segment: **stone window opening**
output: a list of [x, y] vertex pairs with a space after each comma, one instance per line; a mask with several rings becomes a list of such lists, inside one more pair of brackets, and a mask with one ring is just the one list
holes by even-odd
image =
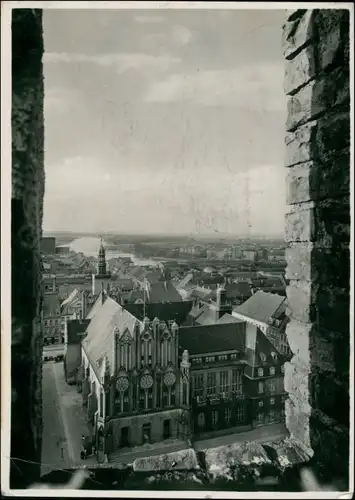
[[[326, 342], [321, 327], [333, 320], [334, 326], [331, 344], [335, 348], [338, 342], [347, 349], [350, 331], [346, 325], [349, 312], [346, 296], [349, 292], [348, 273], [342, 286], [338, 286], [351, 257], [346, 247], [349, 242], [348, 218], [349, 198], [349, 109], [334, 102], [339, 95], [350, 94], [346, 87], [349, 82], [349, 67], [348, 12], [340, 8], [313, 11], [295, 10], [289, 15], [284, 28], [284, 46], [289, 107], [287, 126], [287, 147], [288, 205], [293, 208], [286, 216], [287, 264], [287, 279], [291, 280], [287, 291], [290, 313], [290, 323], [287, 328], [287, 335], [293, 355], [290, 364], [296, 375], [303, 374], [299, 368], [304, 360], [308, 370], [305, 386], [309, 392], [301, 398], [292, 376], [285, 375], [285, 387], [290, 396], [286, 408], [286, 425], [292, 437], [304, 446], [324, 470], [333, 470], [334, 474], [348, 475], [348, 468], [338, 449], [349, 441], [348, 423], [337, 425], [337, 420], [347, 416], [348, 395], [337, 394], [343, 404], [329, 405], [329, 398], [333, 396], [331, 383], [346, 375], [348, 361], [346, 352], [340, 370], [336, 365], [329, 380], [324, 380], [325, 362], [317, 359], [319, 348], [304, 347], [298, 340], [301, 332], [307, 345]], [[36, 157], [36, 168], [32, 168], [33, 162], [31, 158], [43, 150], [43, 131], [36, 127], [36, 140], [19, 164], [18, 171], [43, 187], [43, 159]], [[41, 10], [31, 8], [29, 15], [34, 21], [35, 47], [24, 47], [23, 62], [29, 66], [33, 58], [39, 62], [43, 54]], [[40, 230], [41, 221], [39, 215], [43, 202], [43, 190], [26, 202], [32, 225]], [[12, 137], [18, 134], [23, 143], [29, 136], [29, 121], [14, 119]], [[13, 46], [21, 45], [21, 38], [16, 32], [27, 30], [26, 22], [19, 15], [14, 14]], [[314, 289], [322, 279], [323, 292], [334, 297], [334, 301], [341, 311], [341, 321], [336, 321], [335, 308]], [[42, 67], [36, 63], [29, 85], [38, 90], [42, 84]], [[328, 80], [316, 91], [310, 92], [304, 77], [317, 85], [326, 70]], [[25, 111], [24, 98], [19, 95], [20, 106], [16, 107], [16, 99], [11, 100], [15, 118]], [[19, 188], [13, 191], [13, 203], [17, 204], [26, 198]], [[337, 443], [330, 454], [325, 453], [324, 443]], [[19, 88], [23, 73], [13, 73], [13, 79]], [[302, 290], [307, 307], [300, 306], [300, 296], [296, 294]], [[33, 258], [37, 257], [39, 245], [33, 240]], [[318, 169], [315, 160], [323, 160], [326, 168]], [[35, 97], [37, 105], [41, 106], [41, 89]], [[12, 412], [13, 418], [20, 419], [33, 434], [21, 416]], [[316, 393], [328, 389], [328, 399]], [[311, 313], [318, 308], [317, 324]], [[15, 267], [21, 268], [21, 261], [15, 257]], [[332, 92], [327, 91], [327, 81], [334, 87]], [[13, 142], [13, 153], [19, 152], [19, 147]], [[345, 297], [337, 294], [340, 289], [345, 291]], [[310, 72], [299, 71], [306, 65]], [[17, 354], [13, 354], [11, 363], [15, 363]], [[316, 38], [312, 36], [313, 29], [317, 31]], [[304, 408], [308, 405], [310, 410], [305, 414]], [[321, 308], [326, 302], [328, 311]], [[38, 122], [43, 124], [40, 112]], [[317, 74], [312, 70], [317, 67]]]
[[244, 407], [242, 405], [238, 405], [236, 409], [236, 416], [237, 422], [241, 422], [244, 421], [245, 411], [244, 412]]

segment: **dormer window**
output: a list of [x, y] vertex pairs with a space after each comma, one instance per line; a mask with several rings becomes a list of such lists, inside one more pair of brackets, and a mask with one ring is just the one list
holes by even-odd
[[274, 361], [278, 360], [277, 359], [277, 355], [276, 352], [271, 352], [271, 355]]
[[266, 361], [266, 357], [264, 353], [260, 353], [260, 357], [261, 361], [265, 362]]

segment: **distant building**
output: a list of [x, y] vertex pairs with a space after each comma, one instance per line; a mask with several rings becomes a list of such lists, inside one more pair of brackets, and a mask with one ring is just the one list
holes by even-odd
[[55, 253], [58, 254], [69, 254], [70, 252], [70, 247], [66, 246], [59, 246], [55, 247]]
[[181, 296], [171, 281], [160, 281], [152, 284], [147, 282], [144, 289], [139, 289], [133, 290], [128, 294], [126, 296], [122, 303], [126, 304], [133, 303], [172, 303], [181, 302], [182, 298]]
[[281, 249], [276, 249], [270, 250], [268, 256], [268, 260], [271, 262], [283, 262], [286, 260], [285, 257], [285, 249], [283, 248], [279, 248]]
[[64, 335], [63, 335], [60, 298], [57, 291], [52, 291], [44, 293], [43, 302], [42, 318], [44, 335], [44, 345], [55, 344], [59, 344], [64, 343]]
[[70, 319], [65, 321], [64, 340], [64, 373], [66, 382], [70, 384], [77, 384], [77, 374], [81, 364], [81, 342], [85, 336], [86, 329], [91, 321], [87, 319]]
[[255, 250], [243, 250], [243, 258], [247, 260], [254, 261], [256, 260], [257, 256], [257, 251]]
[[261, 291], [257, 291], [254, 295], [241, 305], [234, 308], [231, 315], [238, 319], [247, 322], [249, 329], [262, 331], [268, 339], [273, 345], [278, 352], [287, 357], [291, 356], [291, 352], [286, 335], [286, 327], [288, 320], [286, 313], [287, 301], [286, 297]]
[[50, 254], [55, 254], [56, 250], [56, 239], [53, 237], [42, 237], [40, 244], [40, 248], [41, 254], [45, 255]]
[[230, 317], [230, 322], [198, 327], [183, 327], [179, 329], [179, 338], [181, 359], [188, 359], [190, 365], [189, 372], [191, 383], [190, 389], [191, 419], [193, 435], [203, 438], [245, 430], [271, 423], [284, 421], [284, 400], [286, 396], [283, 380], [283, 366], [286, 358], [278, 353], [260, 330], [250, 330], [247, 324]]

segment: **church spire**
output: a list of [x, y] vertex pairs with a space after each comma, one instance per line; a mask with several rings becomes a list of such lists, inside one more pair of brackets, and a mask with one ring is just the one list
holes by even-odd
[[106, 258], [106, 254], [105, 249], [103, 243], [103, 239], [101, 238], [100, 246], [98, 254], [98, 265], [97, 274], [100, 276], [105, 276], [107, 275]]

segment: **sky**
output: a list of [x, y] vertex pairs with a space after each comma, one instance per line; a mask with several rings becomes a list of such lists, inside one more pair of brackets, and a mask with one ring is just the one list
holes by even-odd
[[44, 230], [52, 231], [186, 234], [282, 235], [284, 228], [285, 197], [284, 134], [286, 107], [283, 89], [282, 25], [286, 16], [283, 10], [115, 10], [44, 10], [45, 146], [46, 182], [44, 212]]

